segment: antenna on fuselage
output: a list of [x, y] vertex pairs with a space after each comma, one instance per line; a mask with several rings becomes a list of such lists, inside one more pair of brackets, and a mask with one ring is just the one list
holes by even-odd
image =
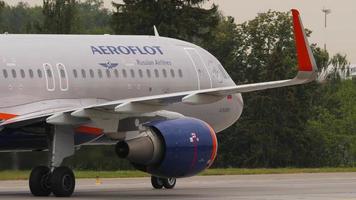
[[159, 37], [159, 34], [155, 25], [153, 27], [154, 31], [154, 35], [157, 37]]

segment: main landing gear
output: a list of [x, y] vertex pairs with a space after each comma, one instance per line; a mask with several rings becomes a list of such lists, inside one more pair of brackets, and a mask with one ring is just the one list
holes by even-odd
[[151, 183], [154, 189], [162, 189], [163, 187], [167, 189], [173, 189], [175, 187], [176, 183], [176, 178], [163, 178], [152, 176], [151, 177]]
[[75, 177], [73, 172], [69, 167], [60, 166], [64, 158], [68, 157], [74, 154], [74, 135], [72, 127], [68, 126], [56, 126], [53, 135], [49, 138], [51, 161], [49, 165], [51, 167], [43, 166], [39, 166], [34, 168], [31, 173], [29, 181], [29, 185], [31, 193], [35, 196], [48, 196], [52, 193], [58, 197], [68, 197], [72, 195], [74, 191], [75, 187]]
[[66, 197], [71, 196], [74, 191], [75, 187], [75, 178], [72, 170], [66, 167], [59, 167], [55, 168], [53, 172], [47, 167], [43, 166], [39, 166], [34, 168], [31, 173], [29, 181], [29, 184], [31, 192], [34, 196], [49, 196], [53, 192], [54, 195], [58, 197]]

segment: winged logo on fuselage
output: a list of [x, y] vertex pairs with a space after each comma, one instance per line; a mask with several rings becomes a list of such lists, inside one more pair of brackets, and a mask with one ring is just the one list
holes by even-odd
[[108, 61], [104, 63], [100, 63], [98, 64], [108, 69], [112, 69], [118, 66], [120, 64], [116, 63], [113, 63], [109, 61]]

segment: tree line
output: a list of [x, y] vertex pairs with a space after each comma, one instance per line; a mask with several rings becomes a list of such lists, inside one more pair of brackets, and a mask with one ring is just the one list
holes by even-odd
[[[113, 3], [114, 11], [104, 8], [102, 0], [44, 0], [42, 7], [31, 7], [24, 2], [12, 7], [0, 1], [0, 32], [16, 33], [77, 34], [113, 34], [152, 35], [154, 24], [162, 36], [177, 38], [191, 42], [201, 46], [217, 57], [229, 73], [236, 84], [251, 83], [292, 78], [296, 73], [297, 61], [291, 17], [290, 13], [271, 11], [259, 14], [253, 19], [239, 24], [231, 17], [222, 15], [217, 5], [212, 5], [209, 9], [202, 6], [209, 0], [124, 0], [120, 3]], [[214, 167], [312, 167], [335, 166], [353, 166], [356, 160], [356, 107], [353, 103], [356, 98], [356, 81], [343, 79], [342, 73], [347, 73], [348, 62], [345, 55], [338, 54], [331, 56], [327, 51], [320, 48], [316, 43], [312, 47], [320, 71], [325, 70], [330, 65], [334, 66], [333, 70], [325, 75], [320, 81], [305, 85], [243, 94], [245, 107], [240, 120], [231, 127], [218, 135], [219, 143], [219, 152]], [[117, 158], [112, 147], [83, 147], [73, 157], [66, 160], [68, 165], [81, 169], [130, 169], [130, 164]], [[28, 168], [36, 164], [28, 153], [22, 153], [15, 157], [21, 168]], [[13, 154], [0, 154], [0, 160], [13, 160]], [[38, 153], [38, 162], [46, 162], [46, 153]], [[11, 168], [11, 162], [0, 162], [0, 168]], [[308, 35], [312, 34], [312, 30], [308, 30]]]

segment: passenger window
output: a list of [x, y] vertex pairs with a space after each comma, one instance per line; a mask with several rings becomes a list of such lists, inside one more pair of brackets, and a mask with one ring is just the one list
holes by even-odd
[[94, 78], [94, 72], [91, 68], [89, 71], [89, 73], [91, 78]]
[[135, 73], [133, 69], [130, 70], [131, 76], [133, 79], [135, 77]]
[[102, 78], [102, 73], [101, 69], [98, 69], [98, 77], [101, 78]]
[[126, 70], [124, 69], [123, 68], [122, 73], [124, 78], [128, 77], [127, 76]]
[[173, 69], [170, 70], [170, 71], [172, 78], [175, 78], [175, 73]]
[[183, 76], [182, 70], [180, 69], [179, 68], [178, 73], [180, 78], [184, 77]]
[[25, 73], [23, 69], [21, 69], [20, 72], [22, 78], [25, 78]]
[[48, 77], [48, 78], [52, 78], [52, 72], [49, 68], [48, 70], [47, 68], [46, 73]]
[[38, 69], [37, 72], [39, 78], [42, 78], [42, 73], [41, 69]]
[[17, 77], [16, 71], [14, 69], [10, 70], [12, 71], [12, 77], [15, 78]]
[[118, 70], [116, 69], [115, 68], [114, 73], [116, 78], [120, 77], [119, 76]]
[[29, 69], [29, 74], [30, 78], [33, 78], [34, 76], [33, 70], [31, 69]]
[[138, 72], [140, 77], [141, 79], [143, 77], [143, 73], [141, 69], [140, 68]]
[[156, 68], [154, 71], [156, 79], [157, 78], [159, 77], [159, 72]]
[[78, 77], [77, 70], [75, 69], [73, 69], [73, 74], [76, 79]]
[[4, 69], [3, 72], [3, 76], [6, 78], [8, 78], [8, 74], [7, 70]]
[[86, 78], [86, 72], [83, 68], [81, 71], [82, 75], [82, 78]]
[[146, 71], [148, 79], [149, 78], [151, 78], [151, 73], [150, 69], [147, 69]]
[[60, 74], [61, 78], [65, 78], [65, 71], [62, 69], [60, 69]]
[[164, 79], [165, 78], [167, 78], [167, 73], [166, 69], [163, 69], [162, 71]]
[[107, 78], [111, 78], [111, 74], [109, 69], [107, 69], [106, 72]]

